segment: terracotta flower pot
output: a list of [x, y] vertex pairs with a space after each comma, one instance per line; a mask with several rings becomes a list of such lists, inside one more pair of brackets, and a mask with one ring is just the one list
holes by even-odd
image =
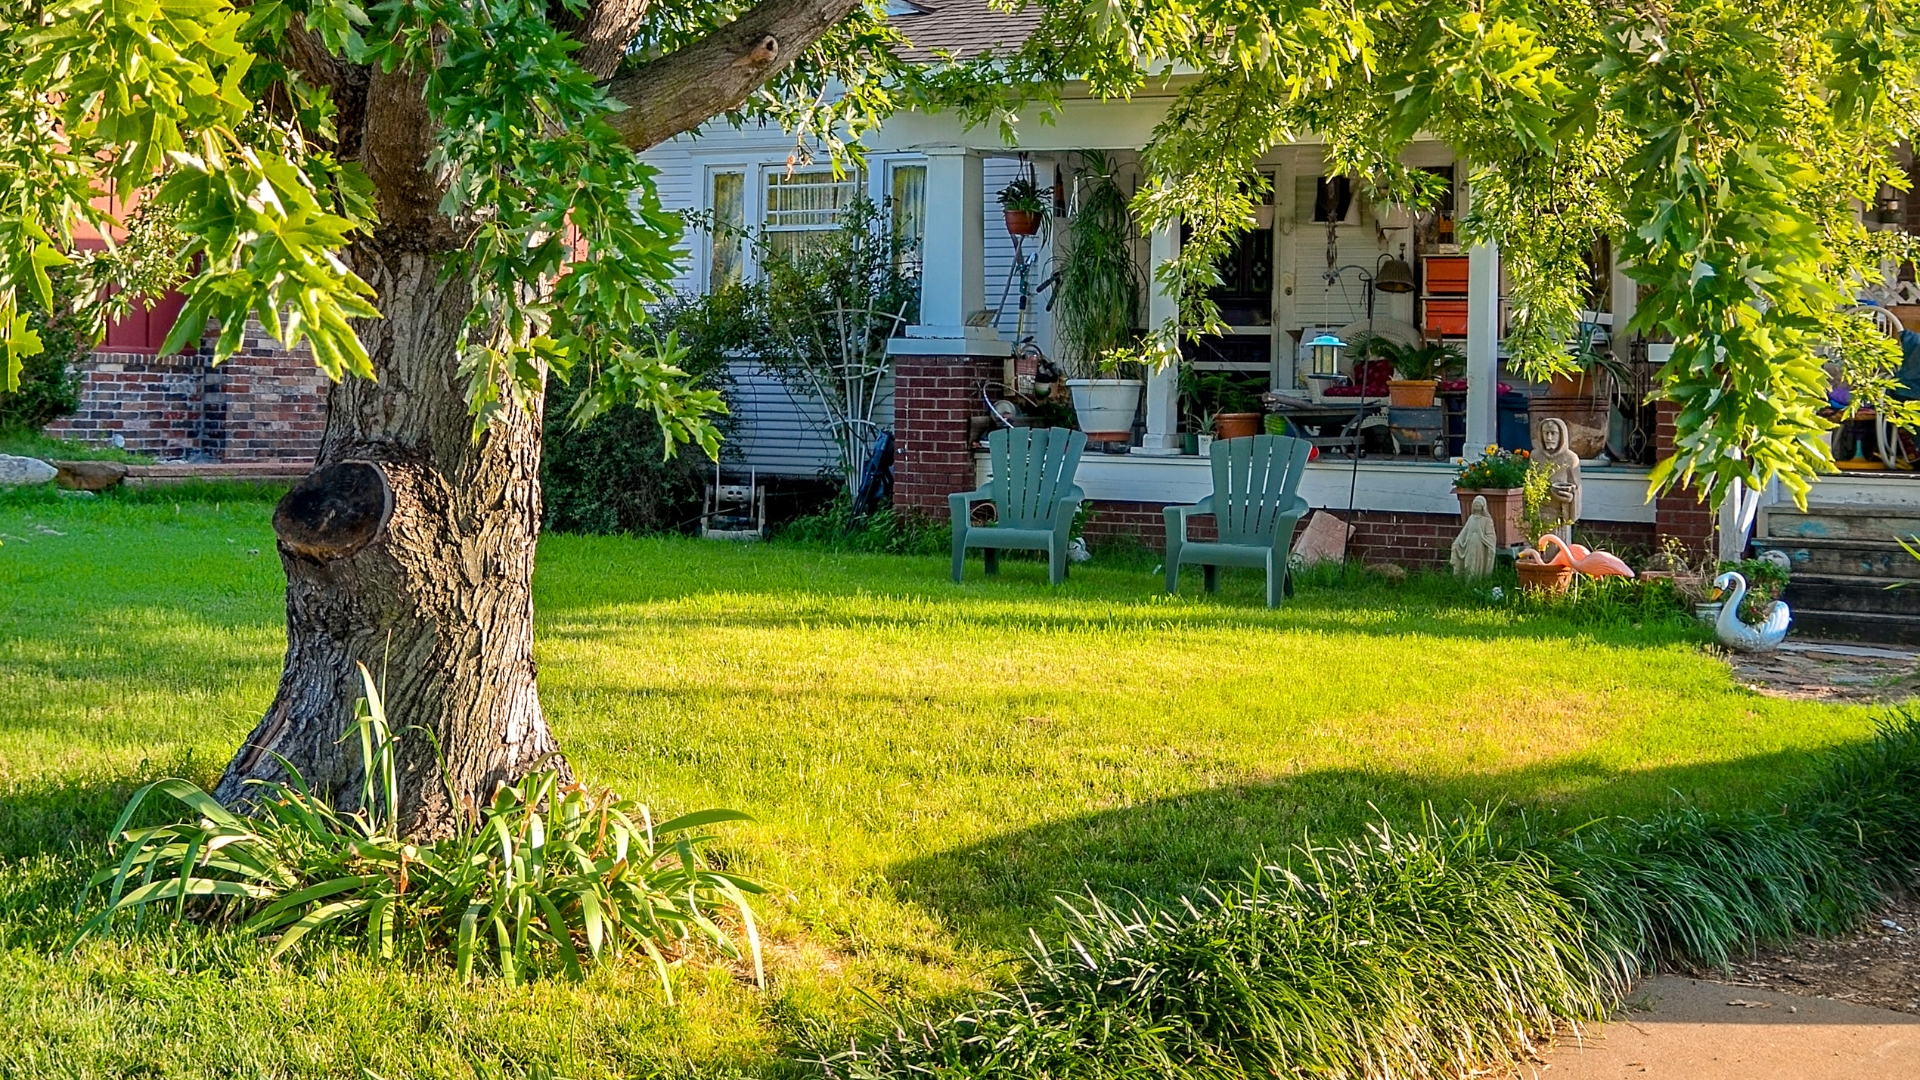
[[1484, 496], [1487, 500], [1489, 513], [1495, 525], [1497, 545], [1510, 548], [1513, 544], [1524, 542], [1522, 523], [1524, 488], [1467, 490], [1455, 488], [1455, 493], [1459, 501], [1462, 522], [1470, 515], [1473, 499], [1477, 496]]
[[1391, 406], [1401, 408], [1428, 408], [1433, 407], [1439, 380], [1409, 380], [1393, 379], [1388, 382], [1389, 402]]
[[1586, 372], [1581, 372], [1574, 375], [1556, 374], [1547, 385], [1547, 396], [1551, 398], [1568, 398], [1591, 397], [1595, 388], [1595, 380], [1593, 374]]
[[1036, 235], [1040, 229], [1043, 215], [1041, 211], [1006, 209], [1002, 213], [1006, 228], [1010, 235], [1023, 236]]
[[1255, 436], [1261, 432], [1262, 414], [1255, 412], [1247, 413], [1222, 413], [1215, 416], [1215, 436], [1221, 439], [1229, 439]]
[[1569, 590], [1574, 572], [1571, 566], [1526, 562], [1517, 562], [1516, 567], [1519, 578], [1519, 586], [1524, 591], [1542, 593], [1548, 595], [1561, 595]]

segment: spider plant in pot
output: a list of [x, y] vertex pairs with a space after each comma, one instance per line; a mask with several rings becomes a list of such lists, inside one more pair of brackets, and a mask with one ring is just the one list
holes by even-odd
[[1381, 350], [1392, 363], [1396, 378], [1388, 382], [1390, 405], [1400, 408], [1431, 408], [1434, 403], [1438, 385], [1443, 378], [1464, 367], [1464, 356], [1454, 346], [1440, 342], [1423, 342], [1417, 345], [1405, 345], [1383, 341]]
[[998, 197], [1007, 231], [1014, 236], [1033, 236], [1040, 232], [1046, 219], [1047, 199], [1031, 177], [1018, 177], [999, 190]]
[[1076, 205], [1067, 223], [1065, 247], [1058, 257], [1053, 308], [1071, 377], [1067, 380], [1080, 428], [1092, 439], [1128, 441], [1144, 385], [1140, 379], [1112, 377], [1138, 357], [1134, 351], [1142, 279], [1131, 250], [1133, 231], [1126, 191], [1118, 184], [1114, 162], [1104, 154], [1090, 151], [1082, 156], [1087, 170], [1079, 177]]

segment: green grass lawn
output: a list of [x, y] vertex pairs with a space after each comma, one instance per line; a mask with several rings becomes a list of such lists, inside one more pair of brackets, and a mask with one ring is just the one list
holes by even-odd
[[582, 777], [640, 796], [662, 813], [727, 805], [759, 819], [728, 831], [728, 857], [776, 887], [762, 905], [770, 944], [767, 992], [724, 965], [696, 963], [679, 972], [680, 1003], [667, 1007], [645, 963], [605, 965], [584, 982], [462, 988], [445, 972], [377, 968], [344, 947], [273, 967], [258, 947], [188, 930], [153, 930], [61, 951], [76, 924], [68, 907], [121, 801], [139, 781], [171, 771], [209, 782], [272, 696], [283, 646], [280, 570], [263, 501], [179, 504], [152, 498], [0, 503], [0, 969], [0, 1076], [462, 1077], [775, 1075], [804, 1024], [862, 1017], [869, 1004], [960, 992], [1002, 972], [1030, 926], [1047, 927], [1057, 896], [1087, 887], [1160, 897], [1284, 854], [1305, 835], [1352, 835], [1370, 820], [1495, 802], [1567, 823], [1689, 799], [1715, 806], [1751, 801], [1817, 749], [1862, 738], [1872, 726], [1866, 710], [1767, 700], [1744, 691], [1685, 628], [1588, 628], [1500, 609], [1442, 581], [1311, 586], [1279, 613], [1258, 606], [1259, 579], [1230, 573], [1220, 597], [1163, 597], [1149, 563], [1086, 567], [1053, 591], [1039, 563], [1009, 561], [998, 580], [946, 581], [946, 561], [656, 539], [546, 538], [537, 583], [543, 701]]

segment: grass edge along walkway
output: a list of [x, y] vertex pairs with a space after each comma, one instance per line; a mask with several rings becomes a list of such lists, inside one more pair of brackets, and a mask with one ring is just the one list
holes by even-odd
[[1642, 820], [1614, 819], [1554, 836], [1495, 833], [1489, 814], [1446, 821], [1432, 815], [1414, 829], [1378, 824], [1367, 839], [1304, 850], [1301, 873], [1261, 869], [1240, 884], [1203, 891], [1177, 906], [1115, 905], [1091, 895], [1068, 905], [1068, 934], [1054, 945], [1034, 937], [1031, 971], [1012, 988], [979, 997], [955, 1015], [898, 1014], [879, 1038], [851, 1042], [841, 1033], [814, 1031], [811, 1061], [836, 1080], [876, 1080], [934, 1075], [953, 1078], [1239, 1077], [1248, 1075], [1431, 1076], [1519, 1066], [1544, 1032], [1602, 1019], [1620, 1003], [1633, 977], [1676, 958], [1712, 965], [1759, 941], [1840, 931], [1871, 909], [1884, 889], [1912, 885], [1920, 858], [1920, 715], [1903, 709], [1886, 717], [1869, 743], [1828, 752], [1807, 778], [1768, 802], [1780, 812], [1672, 810]]

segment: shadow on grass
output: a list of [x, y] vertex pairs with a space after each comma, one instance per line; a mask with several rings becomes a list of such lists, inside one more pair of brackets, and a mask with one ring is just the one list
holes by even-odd
[[[140, 786], [165, 776], [183, 777], [204, 785], [211, 782], [219, 765], [186, 751], [164, 762], [144, 761], [124, 774], [87, 777], [37, 778], [0, 785], [0, 860], [24, 859], [47, 854], [67, 858], [77, 852], [102, 850], [125, 804]], [[161, 823], [175, 808], [154, 799], [129, 827]]]
[[[1112, 901], [1127, 893], [1148, 901], [1172, 902], [1209, 882], [1237, 880], [1257, 862], [1286, 864], [1298, 859], [1302, 842], [1326, 843], [1363, 835], [1368, 825], [1384, 818], [1398, 824], [1415, 822], [1428, 806], [1446, 818], [1492, 806], [1500, 822], [1518, 829], [1524, 817], [1546, 832], [1570, 830], [1611, 812], [1637, 817], [1696, 798], [1713, 807], [1752, 805], [1812, 767], [1820, 754], [1789, 750], [1727, 761], [1624, 773], [1579, 760], [1544, 763], [1501, 773], [1434, 779], [1393, 772], [1353, 769], [1320, 770], [1266, 783], [1216, 788], [1015, 830], [969, 846], [922, 855], [887, 868], [901, 895], [938, 913], [961, 934], [978, 935], [1005, 947], [1022, 948], [1028, 927], [1051, 922], [1061, 911], [1055, 898], [1093, 891]], [[1605, 788], [1605, 811], [1591, 805]]]

